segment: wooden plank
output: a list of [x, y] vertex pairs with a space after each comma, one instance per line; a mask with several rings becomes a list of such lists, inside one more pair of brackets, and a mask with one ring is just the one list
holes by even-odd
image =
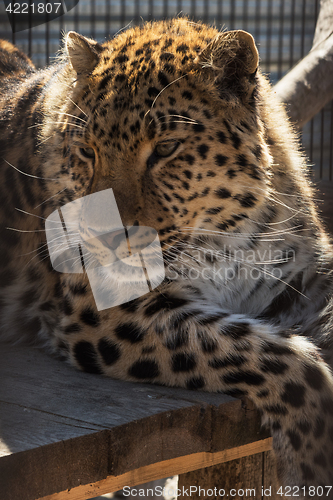
[[[253, 448], [253, 453], [249, 453], [250, 456], [244, 456], [225, 463], [222, 461], [217, 465], [179, 475], [178, 487], [180, 491], [185, 493], [179, 495], [177, 499], [187, 498], [188, 492], [193, 500], [205, 498], [213, 496], [204, 493], [203, 490], [215, 490], [217, 494], [213, 495], [214, 499], [226, 498], [231, 496], [237, 500], [243, 500], [243, 498], [269, 498], [272, 500], [282, 500], [287, 497], [277, 493], [280, 485], [277, 476], [276, 462], [273, 451], [263, 446], [261, 450]], [[269, 438], [264, 442], [271, 444], [273, 439]]]
[[273, 451], [268, 451], [263, 454], [264, 458], [263, 465], [263, 482], [264, 492], [266, 496], [270, 498], [270, 500], [282, 500], [286, 498], [285, 496], [277, 493], [279, 489], [280, 484], [277, 478], [277, 469], [276, 460]]
[[181, 500], [187, 498], [189, 493], [192, 500], [197, 500], [210, 497], [216, 499], [232, 498], [236, 500], [242, 500], [246, 498], [261, 498], [263, 458], [263, 453], [253, 454], [211, 467], [181, 475], [179, 477], [178, 487], [182, 493], [177, 497]]
[[102, 429], [118, 426], [165, 411], [193, 406], [199, 403], [218, 406], [223, 403], [233, 401], [233, 398], [221, 395], [155, 386], [146, 384], [130, 383], [81, 372], [62, 362], [46, 355], [45, 353], [27, 346], [12, 346], [0, 343], [0, 401], [11, 403], [27, 408], [38, 410], [45, 414], [56, 415], [74, 420], [73, 425], [81, 425], [87, 427], [92, 424]]
[[[197, 471], [189, 474], [189, 477], [200, 477], [202, 470], [207, 471], [215, 469], [213, 465], [227, 462], [233, 464], [237, 459], [240, 463], [253, 464], [253, 457], [261, 456], [264, 451], [271, 450], [272, 444], [272, 438], [267, 438], [260, 441], [228, 450], [212, 453], [202, 452], [157, 463], [134, 470], [118, 476], [111, 476], [94, 484], [80, 486], [64, 492], [44, 497], [39, 500], [83, 500], [114, 491], [119, 490], [126, 486], [135, 486], [139, 484], [174, 475], [180, 474], [180, 477], [185, 477], [191, 471]], [[241, 456], [251, 460], [243, 462]], [[261, 478], [262, 461], [260, 461], [260, 476]], [[179, 482], [179, 489], [183, 483]]]
[[8, 403], [0, 402], [0, 457], [12, 454], [16, 452], [58, 442], [62, 440], [67, 436], [73, 438], [86, 435], [101, 430], [100, 426], [90, 423], [86, 423], [54, 414], [44, 413], [38, 410]]
[[[140, 384], [133, 384], [79, 372], [35, 349], [19, 346], [0, 345], [0, 498], [8, 500], [31, 500], [103, 480], [110, 476], [118, 476], [145, 466], [197, 453], [227, 450], [259, 441], [268, 436], [260, 430], [260, 416], [250, 403], [221, 395]], [[161, 475], [167, 477], [169, 471]], [[139, 484], [146, 479], [140, 478]]]
[[[215, 499], [224, 499], [230, 497], [240, 500], [247, 498], [269, 498], [272, 500], [282, 500], [286, 497], [277, 493], [279, 489], [279, 483], [277, 477], [276, 461], [272, 450], [267, 448], [255, 451], [253, 448], [253, 454], [224, 463], [202, 469], [179, 475], [178, 487], [180, 491], [185, 493], [178, 496], [179, 500], [187, 498], [189, 492], [192, 500], [211, 497], [212, 495], [205, 495], [204, 490], [215, 490], [217, 494], [212, 496]], [[269, 438], [266, 442], [271, 444], [273, 439]]]

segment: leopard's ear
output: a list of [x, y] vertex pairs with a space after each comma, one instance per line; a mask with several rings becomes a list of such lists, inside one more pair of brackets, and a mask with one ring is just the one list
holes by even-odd
[[252, 35], [242, 30], [236, 30], [218, 34], [198, 55], [195, 62], [211, 74], [213, 73], [214, 78], [221, 89], [244, 92], [241, 88], [243, 83], [252, 79], [257, 71], [259, 60], [259, 55]]
[[82, 74], [86, 75], [90, 74], [98, 63], [99, 62], [100, 54], [103, 50], [103, 47], [95, 41], [87, 38], [71, 30], [66, 36], [65, 47], [72, 66], [78, 75]]

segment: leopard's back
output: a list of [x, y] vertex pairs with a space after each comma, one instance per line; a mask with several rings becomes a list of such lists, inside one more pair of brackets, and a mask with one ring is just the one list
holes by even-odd
[[55, 309], [51, 301], [57, 281], [50, 273], [50, 266], [41, 266], [36, 261], [36, 249], [41, 248], [40, 261], [45, 261], [42, 249], [45, 239], [41, 234], [44, 230], [43, 206], [35, 207], [46, 199], [44, 174], [41, 162], [36, 154], [39, 142], [38, 124], [42, 121], [41, 97], [44, 91], [43, 85], [49, 80], [49, 71], [37, 71], [29, 58], [10, 43], [2, 40], [0, 46], [0, 174], [1, 181], [0, 240], [0, 319], [1, 337], [5, 339], [28, 340], [36, 343], [39, 332], [43, 330], [43, 316], [47, 313], [49, 325]]
[[21, 51], [9, 42], [4, 40], [0, 40], [0, 78], [11, 78], [19, 76], [25, 76], [29, 73], [35, 70], [35, 68], [31, 60]]

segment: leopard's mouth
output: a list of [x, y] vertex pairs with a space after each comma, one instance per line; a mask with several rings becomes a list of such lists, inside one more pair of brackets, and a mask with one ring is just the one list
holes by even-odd
[[[163, 258], [157, 232], [151, 228], [143, 227], [128, 227], [123, 230], [97, 236], [94, 239], [95, 252], [94, 256], [95, 262], [91, 265], [86, 265], [86, 270], [96, 303], [99, 309], [111, 307], [128, 301], [143, 295], [151, 291], [165, 279], [165, 271]], [[110, 254], [114, 260], [110, 263]]]
[[158, 238], [157, 232], [152, 228], [141, 226], [130, 226], [125, 228], [110, 231], [106, 232], [97, 228], [86, 228], [81, 233], [82, 242], [84, 249], [92, 261], [92, 257], [96, 261], [95, 265], [108, 266], [118, 261], [122, 261], [131, 267], [142, 267], [142, 257], [141, 253], [144, 252], [147, 258], [151, 252], [151, 247]]
[[46, 237], [52, 265], [55, 270], [62, 273], [86, 273], [94, 296], [97, 308], [101, 310], [118, 305], [143, 295], [157, 287], [165, 279], [165, 267], [158, 232], [151, 227], [135, 225], [124, 227], [118, 210], [115, 214], [115, 201], [111, 190], [105, 190], [67, 204], [51, 213], [45, 222]]

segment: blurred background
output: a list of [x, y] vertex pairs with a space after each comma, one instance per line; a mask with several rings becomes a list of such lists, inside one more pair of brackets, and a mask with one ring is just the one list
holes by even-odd
[[[53, 62], [60, 45], [64, 33], [73, 29], [84, 35], [94, 38], [101, 42], [112, 37], [121, 30], [146, 21], [163, 19], [185, 14], [194, 20], [200, 20], [215, 26], [219, 29], [241, 29], [249, 31], [255, 38], [260, 54], [262, 71], [269, 76], [273, 85], [311, 49], [315, 27], [320, 5], [320, 0], [79, 0], [78, 4], [63, 16], [39, 26], [13, 33], [5, 10], [5, 2], [0, 2], [0, 37], [13, 42], [29, 55], [38, 67], [42, 67]], [[314, 180], [332, 180], [333, 174], [333, 100], [312, 120], [303, 127], [300, 139], [309, 159]], [[48, 0], [38, 0], [43, 3]]]

